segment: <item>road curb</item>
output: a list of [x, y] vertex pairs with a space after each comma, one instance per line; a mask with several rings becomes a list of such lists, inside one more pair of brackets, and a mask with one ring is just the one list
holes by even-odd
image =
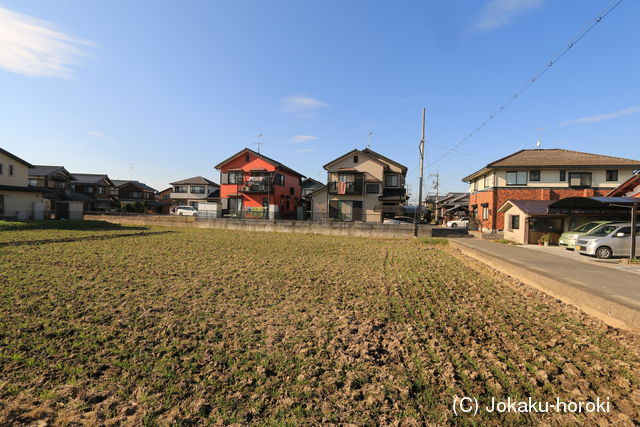
[[526, 284], [542, 291], [566, 303], [574, 306], [588, 314], [601, 320], [608, 325], [617, 328], [629, 330], [636, 332], [640, 331], [640, 312], [636, 309], [602, 297], [582, 289], [570, 281], [556, 279], [536, 272], [514, 264], [502, 258], [498, 258], [487, 252], [467, 246], [454, 240], [449, 240], [450, 246], [463, 254], [482, 262], [492, 268], [513, 277]]

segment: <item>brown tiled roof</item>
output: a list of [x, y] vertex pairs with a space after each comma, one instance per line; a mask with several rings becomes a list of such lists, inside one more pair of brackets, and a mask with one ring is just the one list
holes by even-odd
[[468, 181], [492, 169], [521, 168], [564, 168], [569, 167], [573, 168], [584, 167], [617, 167], [640, 168], [640, 160], [635, 160], [611, 156], [581, 152], [563, 149], [524, 149], [489, 164], [480, 170], [464, 178], [463, 181]]
[[488, 167], [553, 167], [576, 166], [624, 166], [635, 167], [640, 166], [640, 161], [617, 157], [560, 149], [526, 149], [489, 164]]
[[195, 184], [206, 185], [216, 186], [220, 186], [218, 184], [201, 176], [198, 176], [190, 178], [170, 183], [170, 185]]
[[508, 204], [515, 206], [526, 214], [547, 214], [549, 205], [555, 201], [553, 200], [510, 200], [512, 199], [506, 201], [504, 205], [500, 207], [498, 211], [503, 211], [503, 208]]

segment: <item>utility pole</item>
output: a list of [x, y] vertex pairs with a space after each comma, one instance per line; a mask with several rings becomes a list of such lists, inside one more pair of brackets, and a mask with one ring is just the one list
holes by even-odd
[[421, 218], [422, 197], [423, 185], [424, 154], [425, 134], [425, 122], [426, 108], [423, 108], [422, 115], [422, 129], [421, 138], [419, 146], [420, 157], [419, 178], [418, 203], [416, 212], [416, 216], [414, 219], [414, 237], [418, 237], [418, 219]]
[[438, 210], [439, 186], [439, 173], [435, 172], [437, 173], [430, 174], [431, 177], [434, 177], [433, 183], [433, 187], [436, 191], [435, 206], [435, 213], [436, 225], [438, 222]]

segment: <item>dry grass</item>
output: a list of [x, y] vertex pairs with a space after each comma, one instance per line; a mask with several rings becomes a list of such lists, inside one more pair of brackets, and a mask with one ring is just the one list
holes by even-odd
[[[322, 422], [370, 424], [475, 422], [496, 424], [543, 422], [573, 423], [639, 420], [639, 363], [637, 339], [608, 327], [531, 290], [476, 271], [443, 248], [412, 241], [209, 230], [183, 230], [164, 235], [0, 248], [0, 423], [30, 423], [39, 419], [54, 423], [318, 423]], [[457, 419], [450, 408], [454, 396], [471, 395], [479, 398], [532, 396], [540, 400], [612, 398], [613, 413], [603, 415], [481, 415], [477, 418]]]

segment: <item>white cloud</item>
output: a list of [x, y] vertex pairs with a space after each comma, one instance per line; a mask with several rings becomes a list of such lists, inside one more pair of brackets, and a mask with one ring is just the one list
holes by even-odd
[[303, 152], [301, 153], [307, 152], [311, 152], [315, 150], [309, 148], [305, 148], [303, 149], [298, 149], [295, 151], [299, 152]]
[[317, 136], [305, 135], [297, 135], [290, 139], [290, 142], [294, 143], [298, 143], [305, 142], [317, 139]]
[[103, 133], [96, 131], [92, 130], [87, 132], [88, 135], [102, 140], [106, 142], [112, 143], [116, 143], [118, 142], [114, 140], [109, 137]]
[[86, 55], [83, 47], [92, 46], [92, 43], [75, 38], [54, 29], [50, 23], [4, 8], [0, 7], [0, 67], [11, 72], [25, 75], [70, 78], [72, 74], [71, 66], [78, 64], [78, 58]]
[[303, 113], [311, 111], [320, 108], [329, 106], [322, 101], [303, 95], [295, 95], [284, 99], [283, 104], [283, 111], [291, 113]]
[[635, 114], [640, 112], [640, 106], [626, 109], [604, 114], [592, 116], [584, 117], [572, 120], [565, 121], [560, 123], [561, 126], [584, 123], [592, 123], [616, 118], [624, 116], [629, 115]]
[[509, 24], [525, 13], [535, 9], [541, 7], [545, 0], [491, 0], [485, 5], [473, 27], [475, 31], [490, 31]]

